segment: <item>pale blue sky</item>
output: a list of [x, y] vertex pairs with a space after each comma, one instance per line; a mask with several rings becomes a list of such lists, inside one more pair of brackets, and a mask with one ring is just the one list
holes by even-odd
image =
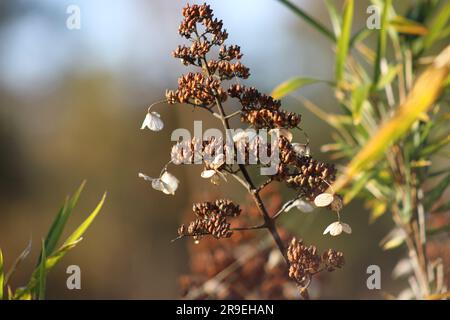
[[[0, 68], [1, 80], [6, 87], [16, 91], [29, 89], [42, 90], [46, 86], [50, 86], [68, 71], [87, 72], [106, 69], [117, 74], [131, 76], [134, 80], [154, 82], [159, 79], [168, 79], [168, 71], [183, 70], [178, 61], [171, 58], [170, 53], [182, 40], [177, 33], [177, 27], [181, 17], [180, 9], [185, 2], [176, 0], [153, 1], [137, 0], [74, 0], [70, 1], [50, 0], [28, 0], [40, 10], [34, 10], [16, 19], [3, 31], [4, 40], [0, 53]], [[244, 62], [250, 66], [253, 76], [269, 87], [291, 76], [302, 74], [307, 76], [326, 77], [332, 72], [331, 50], [326, 40], [320, 35], [304, 24], [299, 24], [299, 19], [275, 0], [217, 0], [209, 2], [215, 11], [217, 17], [223, 19], [230, 35], [229, 42], [241, 45], [244, 54]], [[79, 5], [81, 12], [81, 30], [71, 31], [65, 27], [67, 16], [66, 9], [69, 4]], [[323, 15], [323, 5], [312, 7], [315, 2], [303, 0], [296, 2], [314, 14]], [[323, 62], [318, 66], [311, 62], [316, 60]]]

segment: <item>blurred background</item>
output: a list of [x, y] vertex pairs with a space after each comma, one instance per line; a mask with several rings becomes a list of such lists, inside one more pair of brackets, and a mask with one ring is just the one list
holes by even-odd
[[[193, 112], [185, 106], [157, 106], [154, 110], [160, 113], [166, 125], [163, 131], [156, 133], [139, 129], [149, 104], [163, 98], [165, 89], [175, 87], [178, 76], [187, 71], [170, 52], [183, 42], [177, 31], [185, 1], [105, 0], [72, 0], [20, 1], [6, 0], [0, 3], [0, 243], [8, 267], [32, 238], [33, 252], [11, 281], [14, 287], [24, 285], [34, 266], [40, 243], [66, 195], [74, 191], [83, 180], [87, 179], [87, 186], [68, 229], [75, 227], [94, 207], [104, 191], [109, 191], [106, 205], [80, 245], [49, 275], [47, 296], [54, 299], [158, 299], [179, 297], [177, 278], [188, 270], [187, 241], [171, 242], [185, 212], [209, 190], [237, 200], [244, 198], [234, 183], [215, 187], [199, 176], [200, 167], [178, 167], [170, 169], [182, 182], [174, 198], [153, 190], [150, 185], [136, 176], [139, 171], [156, 177], [170, 156], [172, 130], [182, 127], [192, 130], [194, 120], [203, 120], [204, 129], [219, 125], [204, 112]], [[328, 80], [333, 74], [333, 51], [328, 41], [275, 0], [211, 1], [216, 17], [222, 19], [229, 34], [228, 43], [241, 45], [244, 63], [250, 68], [252, 76], [245, 82], [267, 92], [286, 79], [298, 75]], [[322, 236], [322, 231], [334, 219], [328, 211], [318, 211], [309, 215], [294, 213], [284, 221], [290, 230], [322, 249], [333, 247], [345, 252], [347, 264], [343, 269], [327, 275], [327, 285], [321, 290], [320, 298], [381, 299], [386, 292], [397, 292], [400, 284], [391, 279], [391, 271], [403, 249], [383, 252], [377, 244], [390, 229], [391, 221], [388, 215], [369, 226], [369, 212], [356, 202], [344, 210], [344, 220], [353, 226], [353, 235], [335, 238]], [[291, 98], [283, 99], [285, 108], [302, 114], [304, 128], [311, 138], [312, 153], [317, 159], [328, 160], [318, 151], [321, 145], [330, 141], [330, 129]], [[320, 84], [301, 89], [304, 95], [328, 111], [337, 111], [332, 90]], [[294, 2], [328, 26], [330, 21], [322, 1], [302, 0]], [[72, 264], [80, 265], [82, 273], [82, 289], [70, 291], [66, 287], [66, 267]], [[382, 272], [382, 290], [368, 291], [366, 268], [372, 264], [380, 265]], [[78, 5], [81, 11], [81, 30], [69, 30], [66, 26], [68, 5]], [[368, 1], [357, 1], [355, 30], [366, 23]]]

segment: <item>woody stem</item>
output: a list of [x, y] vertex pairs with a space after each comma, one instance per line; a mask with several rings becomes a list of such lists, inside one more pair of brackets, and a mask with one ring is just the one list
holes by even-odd
[[[276, 228], [275, 222], [270, 216], [260, 196], [259, 191], [255, 186], [244, 164], [239, 164], [239, 168], [243, 176], [249, 187], [249, 192], [251, 195], [253, 200], [257, 206], [262, 216], [263, 216], [266, 227], [271, 234], [279, 250], [285, 259], [286, 263], [288, 263], [287, 253], [284, 245], [278, 232]], [[220, 119], [224, 128], [226, 132], [228, 141], [233, 141], [230, 131], [229, 119], [226, 114], [224, 110], [223, 106], [220, 100], [215, 93], [215, 102], [219, 111]], [[209, 77], [211, 75], [205, 56], [202, 56], [203, 67]]]

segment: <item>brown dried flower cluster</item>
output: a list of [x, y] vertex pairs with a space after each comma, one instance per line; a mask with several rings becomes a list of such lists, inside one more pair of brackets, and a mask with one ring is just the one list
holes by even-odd
[[[315, 246], [307, 246], [293, 237], [287, 250], [288, 233], [276, 224], [276, 219], [294, 205], [298, 208], [309, 206], [313, 211], [312, 202], [319, 207], [327, 207], [336, 212], [341, 211], [342, 201], [340, 197], [327, 192], [335, 179], [336, 171], [333, 165], [320, 162], [310, 157], [305, 144], [291, 143], [293, 135], [290, 129], [300, 128], [301, 115], [281, 109], [281, 102], [260, 92], [255, 88], [229, 82], [236, 78], [248, 79], [251, 71], [240, 61], [243, 55], [239, 46], [224, 44], [228, 36], [221, 20], [215, 19], [209, 5], [195, 5], [186, 5], [183, 11], [183, 20], [179, 27], [179, 34], [190, 41], [190, 45], [179, 45], [172, 54], [185, 65], [199, 68], [198, 72], [190, 72], [179, 77], [177, 89], [165, 91], [168, 104], [183, 103], [205, 109], [221, 120], [223, 128], [227, 133], [227, 139], [211, 137], [205, 140], [195, 137], [188, 141], [182, 140], [172, 147], [170, 164], [202, 164], [206, 167], [200, 176], [216, 184], [222, 178], [227, 181], [226, 176], [231, 176], [247, 190], [253, 204], [246, 209], [246, 216], [233, 220], [233, 228], [229, 220], [241, 214], [240, 206], [228, 200], [218, 200], [193, 204], [194, 220], [179, 227], [177, 239], [191, 236], [200, 247], [205, 244], [207, 253], [196, 252], [197, 259], [193, 259], [195, 277], [183, 277], [182, 284], [185, 295], [191, 298], [215, 297], [220, 298], [248, 298], [257, 297], [269, 299], [291, 298], [301, 296], [308, 298], [308, 287], [312, 276], [322, 271], [332, 271], [344, 264], [343, 254], [330, 249], [320, 256]], [[277, 201], [263, 202], [263, 195], [273, 181], [284, 182], [297, 191], [295, 197], [281, 206], [281, 199], [276, 192]], [[252, 132], [238, 132], [230, 135], [230, 118], [239, 115], [241, 121], [258, 130], [265, 129], [279, 134], [277, 140], [268, 141]], [[152, 182], [152, 187], [167, 194], [173, 194], [178, 185], [178, 180], [165, 172], [160, 178], [151, 178], [143, 174], [139, 175]], [[247, 165], [267, 166], [277, 165], [274, 175], [264, 182], [256, 183]], [[270, 233], [276, 247], [259, 248], [262, 238], [257, 239], [251, 230], [264, 229]], [[233, 267], [234, 277], [225, 282], [213, 278], [227, 267]], [[240, 103], [240, 110], [228, 115], [223, 103], [232, 99]], [[157, 121], [160, 115], [149, 111], [147, 125], [151, 130], [152, 121]], [[254, 256], [244, 261], [238, 256], [254, 252]], [[321, 202], [315, 201], [320, 195], [326, 199]], [[219, 244], [211, 240], [225, 238]], [[289, 276], [296, 281], [288, 282]], [[333, 235], [338, 235], [337, 231], [333, 229]], [[205, 238], [201, 244], [197, 240]], [[342, 228], [340, 221], [335, 223]]]
[[184, 224], [179, 227], [178, 231], [179, 237], [188, 236], [192, 236], [196, 241], [207, 235], [212, 235], [215, 239], [228, 238], [232, 235], [232, 231], [230, 228], [230, 224], [227, 220], [227, 218], [239, 216], [241, 210], [240, 207], [229, 200], [220, 199], [212, 202], [197, 203], [193, 205], [193, 211], [197, 218], [193, 221], [189, 223], [187, 227]]
[[301, 120], [301, 116], [294, 113], [285, 111], [280, 109], [281, 103], [280, 101], [261, 93], [255, 87], [250, 87], [250, 88], [236, 84], [233, 84], [228, 91], [229, 97], [237, 98], [242, 106], [241, 121], [251, 124], [255, 129], [268, 128], [294, 128], [298, 126]]
[[316, 196], [326, 191], [335, 180], [336, 176], [336, 170], [334, 165], [321, 162], [314, 159], [308, 156], [300, 155], [295, 151], [291, 143], [284, 137], [280, 137], [278, 147], [279, 147], [281, 164], [279, 170], [278, 179], [282, 179], [286, 181], [289, 186], [295, 189], [306, 199], [312, 202]]
[[321, 256], [315, 246], [311, 245], [310, 246], [304, 245], [302, 240], [298, 240], [294, 237], [289, 245], [287, 254], [290, 265], [289, 270], [289, 276], [297, 282], [299, 286], [304, 287], [308, 286], [312, 276], [324, 270], [331, 271], [335, 270], [337, 268], [341, 268], [344, 264], [344, 258], [342, 252], [337, 252], [331, 249], [327, 251]]
[[169, 104], [178, 103], [187, 103], [199, 107], [208, 107], [215, 103], [216, 99], [222, 102], [226, 101], [227, 97], [226, 92], [222, 89], [220, 80], [211, 76], [205, 75], [201, 73], [193, 73], [191, 72], [178, 78], [178, 88], [176, 91], [168, 90], [166, 93], [166, 97]]
[[[211, 237], [207, 237], [197, 244], [189, 244], [189, 273], [180, 277], [179, 282], [182, 296], [189, 299], [298, 299], [300, 296], [294, 282], [289, 279], [283, 259], [278, 250], [272, 246], [261, 246], [263, 238], [261, 233], [247, 232], [236, 232], [233, 237], [216, 241]], [[232, 223], [238, 227], [256, 223], [259, 217], [259, 211], [252, 205], [246, 203], [242, 209], [246, 213]], [[273, 187], [264, 190], [264, 196], [268, 203], [268, 210], [276, 210], [281, 204], [281, 199], [278, 188]], [[283, 241], [288, 241], [290, 236], [285, 229], [279, 228]], [[215, 278], [219, 274], [223, 275], [228, 268], [235, 270], [224, 278]]]
[[[294, 128], [298, 126], [301, 119], [300, 115], [280, 109], [281, 103], [269, 96], [259, 93], [256, 89], [238, 85], [233, 85], [227, 90], [223, 88], [223, 81], [238, 78], [247, 79], [250, 75], [249, 69], [241, 63], [242, 54], [238, 45], [225, 46], [224, 42], [228, 36], [227, 32], [223, 29], [223, 23], [214, 18], [210, 6], [205, 4], [203, 5], [189, 5], [183, 9], [184, 19], [179, 28], [180, 35], [192, 40], [192, 44], [188, 46], [179, 46], [173, 53], [174, 57], [180, 59], [183, 64], [196, 66], [201, 68], [202, 72], [183, 75], [178, 80], [178, 89], [166, 91], [166, 98], [169, 104], [184, 103], [199, 107], [210, 108], [217, 102], [221, 103], [227, 100], [228, 96], [238, 99], [242, 106], [241, 121], [251, 124], [255, 129], [268, 128]], [[214, 46], [219, 46], [219, 52], [216, 59], [207, 60], [206, 56]]]

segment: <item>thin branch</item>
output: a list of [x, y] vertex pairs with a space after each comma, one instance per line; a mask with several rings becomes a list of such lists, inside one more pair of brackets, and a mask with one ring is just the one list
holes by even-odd
[[[264, 222], [263, 224], [255, 225], [254, 226], [242, 227], [230, 228], [230, 231], [247, 231], [254, 230], [265, 229], [268, 227], [267, 226]], [[205, 236], [212, 235], [211, 233], [196, 233], [194, 234], [186, 234], [180, 235], [177, 237], [171, 240], [172, 243], [177, 241], [185, 237]]]
[[233, 118], [233, 117], [241, 114], [241, 111], [239, 110], [237, 111], [232, 113], [224, 117], [227, 119]]
[[[239, 164], [239, 168], [243, 175], [245, 180], [249, 187], [250, 193], [262, 216], [263, 216], [265, 223], [273, 238], [284, 258], [288, 265], [288, 260], [286, 251], [285, 247], [277, 230], [274, 222], [271, 218], [259, 194], [256, 189], [254, 184], [244, 164]], [[230, 131], [229, 119], [226, 118], [226, 114], [222, 104], [216, 93], [214, 93], [215, 99], [216, 104], [218, 108], [222, 123], [228, 137], [229, 141], [233, 141]], [[201, 59], [203, 63], [203, 67], [209, 77], [211, 73], [208, 67], [207, 61], [205, 55]], [[199, 32], [195, 31], [197, 37]]]

